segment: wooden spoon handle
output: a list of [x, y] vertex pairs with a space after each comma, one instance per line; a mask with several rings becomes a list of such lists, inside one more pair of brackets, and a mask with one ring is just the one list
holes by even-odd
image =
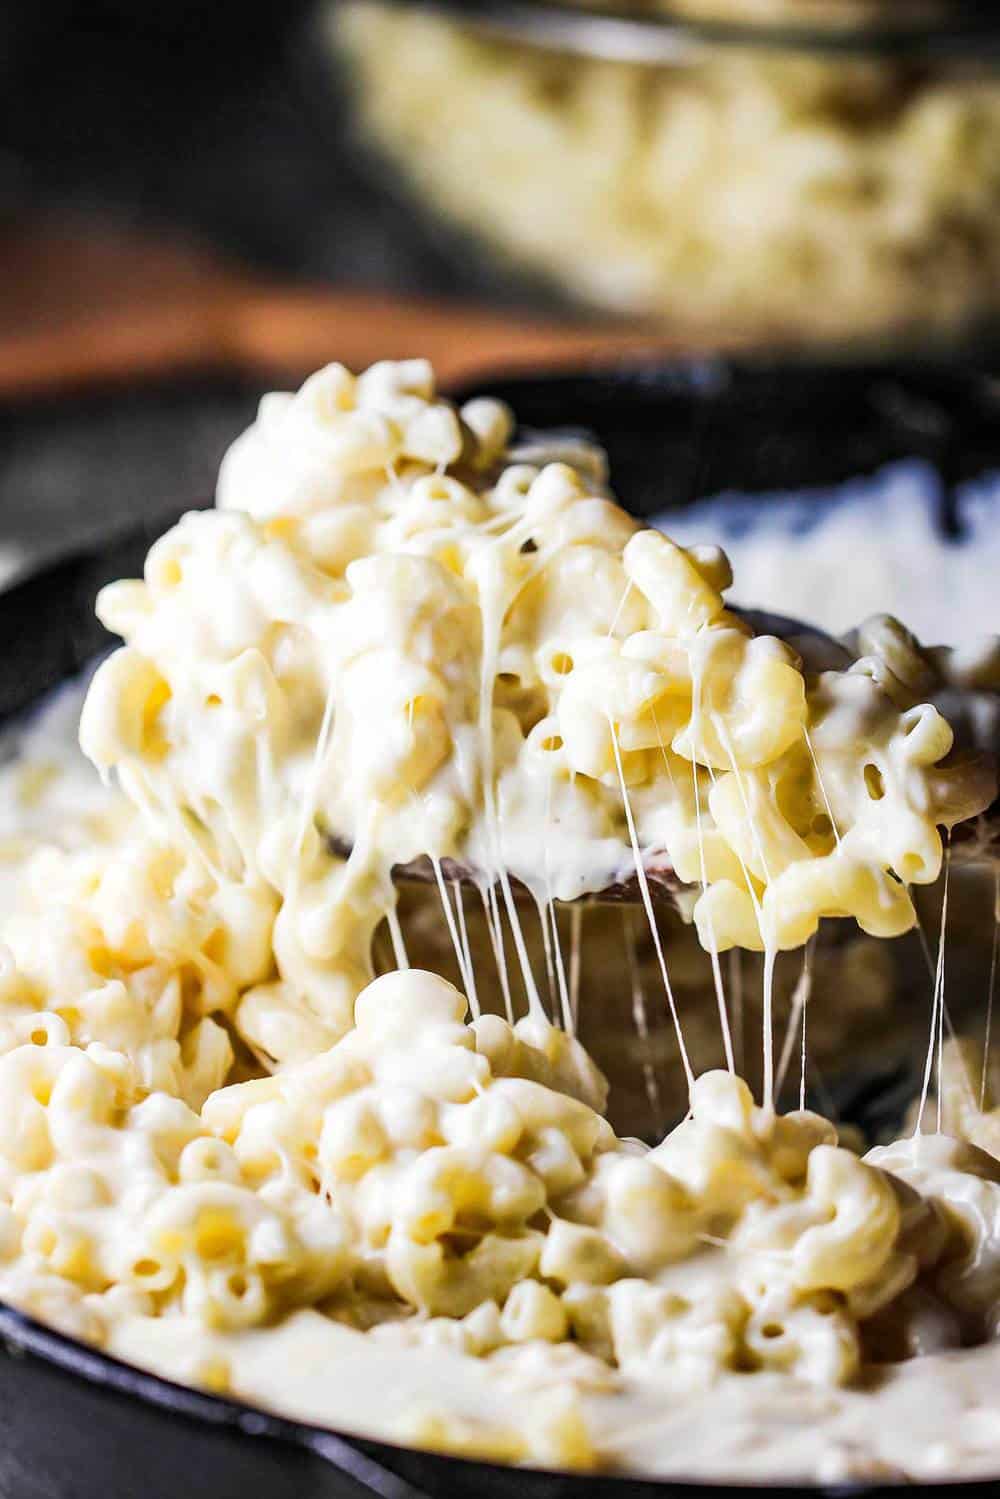
[[214, 371], [244, 376], [253, 382], [292, 381], [332, 359], [360, 368], [377, 359], [421, 355], [431, 358], [444, 382], [456, 382], [488, 369], [569, 365], [645, 352], [660, 354], [733, 346], [734, 340], [709, 329], [659, 329], [611, 319], [570, 322], [476, 305], [426, 301], [399, 295], [275, 283], [204, 248], [173, 237], [89, 223], [19, 223], [16, 233], [0, 234], [0, 399], [30, 398], [87, 385]]
[[625, 326], [585, 326], [530, 320], [473, 306], [433, 303], [363, 292], [285, 289], [225, 284], [138, 305], [104, 306], [57, 323], [10, 330], [0, 342], [0, 398], [36, 396], [88, 384], [217, 370], [245, 374], [255, 379], [296, 378], [335, 358], [357, 369], [380, 358], [430, 357], [442, 382], [455, 382], [485, 368], [559, 365], [644, 352], [677, 352], [683, 343], [660, 332]]

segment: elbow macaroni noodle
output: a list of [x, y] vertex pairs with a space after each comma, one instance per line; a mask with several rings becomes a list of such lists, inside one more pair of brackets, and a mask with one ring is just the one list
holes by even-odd
[[[990, 1337], [999, 1164], [980, 1150], [917, 1137], [860, 1159], [816, 1113], [778, 1114], [731, 1071], [695, 1077], [687, 1116], [652, 1147], [617, 1135], [606, 1118], [607, 1083], [567, 1024], [553, 1025], [527, 977], [528, 1014], [507, 1018], [396, 952], [396, 970], [375, 977], [375, 934], [395, 918], [394, 867], [430, 855], [446, 898], [451, 860], [470, 868], [488, 904], [525, 885], [542, 912], [630, 877], [638, 849], [651, 872], [669, 872], [707, 950], [798, 948], [827, 916], [851, 917], [870, 935], [893, 936], [914, 924], [909, 885], [933, 882], [942, 866], [941, 829], [983, 810], [992, 792], [981, 766], [953, 758], [950, 726], [927, 700], [946, 670], [890, 621], [870, 621], [848, 670], [811, 672], [787, 642], [755, 633], [725, 605], [726, 558], [638, 528], [610, 498], [600, 457], [585, 446], [517, 448], [508, 412], [489, 400], [455, 408], [435, 395], [430, 368], [417, 360], [353, 375], [334, 365], [290, 395], [272, 395], [223, 463], [216, 511], [188, 516], [151, 549], [143, 578], [103, 590], [100, 617], [126, 642], [98, 667], [82, 710], [82, 749], [123, 790], [74, 829], [59, 771], [8, 771], [6, 790], [26, 806], [25, 836], [2, 849], [20, 883], [3, 919], [0, 979], [0, 1294], [77, 1335], [178, 1377], [375, 1434], [472, 1455], [561, 1466], [697, 1470], [690, 1437], [704, 1409], [723, 1412], [716, 1471], [931, 1472], [934, 1424], [916, 1456], [868, 1416], [881, 1398], [854, 1387], [881, 1349], [897, 1361], [883, 1404], [923, 1398], [905, 1357]], [[773, 1457], [747, 1455], [769, 1410], [776, 1434]], [[462, 905], [455, 944], [468, 981], [475, 977]], [[824, 1400], [826, 1419], [802, 1421], [802, 1402]], [[64, 824], [39, 844], [47, 810]], [[799, 1427], [797, 1456], [779, 1432]]]

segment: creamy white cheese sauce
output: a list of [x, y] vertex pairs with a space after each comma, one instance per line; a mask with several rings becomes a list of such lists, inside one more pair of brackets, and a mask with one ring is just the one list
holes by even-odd
[[[724, 608], [722, 555], [641, 532], [606, 498], [599, 458], [581, 449], [570, 464], [508, 453], [509, 418], [489, 402], [451, 409], [419, 364], [321, 372], [296, 396], [271, 397], [224, 464], [218, 513], [191, 517], [153, 549], [143, 581], [114, 585], [99, 607], [128, 643], [99, 668], [83, 708], [82, 745], [119, 789], [103, 785], [71, 747], [69, 698], [36, 723], [0, 779], [4, 874], [0, 979], [0, 1296], [133, 1362], [293, 1414], [402, 1442], [546, 1466], [786, 1479], [1000, 1472], [995, 1305], [1000, 1284], [1000, 1160], [960, 1140], [923, 1136], [858, 1157], [816, 1113], [774, 1111], [770, 974], [778, 948], [796, 948], [832, 913], [886, 936], [913, 924], [908, 884], [935, 880], [947, 828], [982, 810], [995, 791], [985, 765], [946, 762], [952, 731], [925, 697], [947, 684], [990, 698], [997, 651], [960, 667], [882, 618], [859, 633], [864, 658], [847, 670], [810, 674], [785, 642], [751, 635]], [[762, 1100], [731, 1069], [689, 1075], [688, 1114], [651, 1149], [607, 1123], [605, 1081], [572, 1032], [581, 987], [576, 943], [565, 953], [551, 904], [644, 869], [669, 864], [713, 966], [723, 1031], [730, 1017], [719, 951], [742, 946], [764, 951]], [[431, 855], [466, 995], [409, 962], [390, 871], [414, 856]], [[684, 1024], [650, 898], [655, 965], [621, 962], [640, 1037], [655, 976], [687, 1062]], [[466, 862], [482, 884], [497, 973], [474, 969], [469, 924], [442, 861]], [[993, 1101], [969, 1111], [942, 1077], [943, 1122], [988, 1145]], [[511, 877], [537, 897], [551, 980], [539, 969]], [[372, 943], [387, 918], [396, 968], [376, 978]], [[647, 1052], [649, 1105], [682, 1116], [685, 1094], [665, 1098]], [[506, 966], [522, 968], [516, 1007]]]

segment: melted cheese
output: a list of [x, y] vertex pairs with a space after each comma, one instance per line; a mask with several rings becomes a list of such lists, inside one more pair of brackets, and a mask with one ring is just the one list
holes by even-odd
[[[82, 711], [82, 746], [121, 789], [103, 788], [42, 728], [3, 775], [12, 892], [1, 925], [9, 951], [0, 974], [0, 1294], [81, 1337], [170, 1375], [353, 1430], [504, 1461], [721, 1476], [912, 1475], [1000, 1468], [1000, 1439], [982, 1413], [982, 1375], [993, 1350], [950, 1351], [994, 1333], [988, 1314], [1000, 1164], [970, 1146], [918, 1139], [859, 1159], [817, 1114], [775, 1110], [771, 1011], [776, 952], [808, 939], [824, 914], [850, 915], [878, 935], [913, 923], [908, 883], [933, 881], [942, 860], [939, 829], [981, 809], [991, 789], [976, 766], [945, 764], [951, 730], [919, 693], [934, 662], [883, 621], [854, 669], [810, 675], [786, 643], [754, 635], [724, 608], [725, 559], [639, 530], [606, 496], [600, 459], [581, 446], [553, 461], [509, 449], [510, 417], [490, 402], [452, 409], [420, 364], [320, 372], [295, 397], [271, 397], [223, 464], [217, 512], [189, 517], [151, 550], [144, 579], [104, 591], [101, 615], [127, 642], [98, 669]], [[638, 874], [655, 964], [639, 959], [634, 912], [617, 980], [645, 1051], [640, 1087], [652, 1112], [685, 1117], [652, 1148], [616, 1134], [606, 1119], [607, 1083], [572, 1031], [581, 1014], [580, 919], [571, 917], [568, 962], [555, 904]], [[672, 867], [707, 953], [710, 1009], [730, 1066], [695, 1074], [645, 867]], [[719, 952], [740, 945], [764, 951], [763, 1098], [738, 1077]], [[396, 907], [393, 867], [427, 856], [464, 993], [412, 962], [423, 941]], [[688, 1086], [665, 1095], [649, 1039], [649, 992], [658, 976], [673, 1013]], [[449, 860], [467, 866], [480, 886], [483, 920], [466, 904]], [[386, 920], [394, 970], [377, 977], [373, 948]], [[535, 897], [540, 944], [517, 886]], [[496, 980], [475, 957], [488, 947]]]

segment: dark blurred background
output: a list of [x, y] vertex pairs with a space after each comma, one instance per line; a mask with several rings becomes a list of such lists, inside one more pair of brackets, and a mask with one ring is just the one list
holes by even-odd
[[316, 7], [303, 0], [246, 5], [229, 0], [158, 0], [142, 6], [117, 0], [8, 0], [0, 16], [0, 179], [4, 234], [16, 240], [30, 223], [48, 216], [99, 232], [131, 229], [178, 238], [282, 276], [451, 294], [465, 285], [498, 294], [497, 277], [470, 268], [456, 286], [456, 259], [435, 249], [411, 215], [404, 220], [371, 175], [371, 163], [348, 145], [349, 122], [330, 86], [328, 63], [311, 48], [306, 24]]
[[[0, 9], [0, 580], [28, 560], [68, 547], [123, 523], [139, 508], [157, 511], [185, 496], [208, 496], [223, 447], [252, 415], [258, 392], [273, 378], [294, 378], [339, 351], [342, 304], [319, 302], [321, 322], [312, 315], [311, 293], [321, 287], [369, 287], [381, 293], [472, 299], [533, 312], [545, 302], [529, 278], [506, 274], [473, 251], [456, 257], [401, 184], [386, 190], [386, 175], [350, 127], [343, 80], [313, 43], [307, 0], [255, 5], [193, 0], [9, 0]], [[403, 349], [372, 329], [370, 354], [414, 351], [421, 342], [419, 323]], [[348, 305], [345, 336], [350, 356], [371, 318]], [[503, 318], [490, 327], [503, 338]]]
[[[210, 495], [219, 457], [269, 384], [295, 382], [320, 362], [430, 352], [446, 379], [469, 381], [481, 370], [617, 357], [631, 350], [805, 349], [833, 359], [860, 346], [882, 359], [925, 345], [949, 362], [992, 359], [991, 318], [1000, 299], [1000, 90], [990, 46], [954, 56], [935, 36], [913, 56], [857, 47], [842, 60], [821, 44], [788, 51], [700, 42], [680, 64], [663, 62], [660, 0], [645, 0], [654, 31], [630, 33], [628, 61], [600, 59], [589, 46], [548, 49], [483, 35], [411, 8], [354, 0], [292, 0], [254, 6], [229, 0], [9, 0], [0, 9], [0, 577], [147, 514]], [[683, 0], [682, 10], [715, 5], [738, 21], [751, 0]], [[864, 0], [878, 14], [904, 15], [912, 0]], [[799, 0], [774, 0], [794, 17]]]

